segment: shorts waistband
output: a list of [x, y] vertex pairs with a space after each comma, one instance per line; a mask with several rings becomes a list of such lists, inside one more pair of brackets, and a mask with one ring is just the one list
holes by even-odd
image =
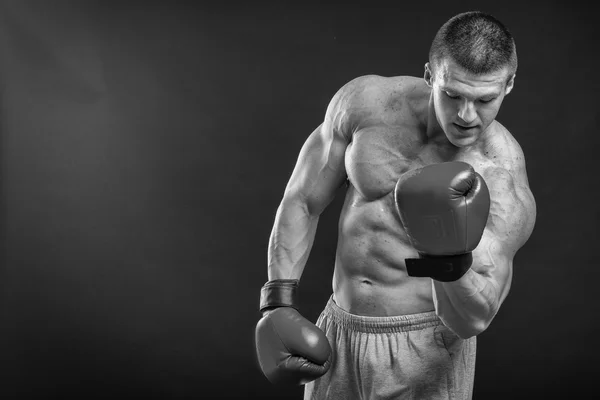
[[338, 325], [348, 330], [357, 331], [368, 333], [393, 333], [419, 330], [440, 325], [443, 323], [434, 311], [396, 316], [384, 317], [378, 317], [362, 316], [349, 313], [339, 307], [335, 302], [331, 295], [323, 312], [324, 316], [330, 319]]

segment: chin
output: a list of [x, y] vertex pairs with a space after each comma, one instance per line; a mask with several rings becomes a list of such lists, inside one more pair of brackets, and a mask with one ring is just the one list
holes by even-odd
[[473, 144], [477, 141], [479, 137], [477, 135], [467, 136], [460, 136], [448, 134], [447, 138], [450, 142], [452, 144], [457, 147], [464, 147], [469, 146]]

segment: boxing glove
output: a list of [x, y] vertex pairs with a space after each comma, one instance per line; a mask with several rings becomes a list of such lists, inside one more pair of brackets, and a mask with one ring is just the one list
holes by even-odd
[[302, 316], [297, 309], [297, 296], [298, 280], [274, 280], [266, 283], [261, 290], [261, 302], [260, 309], [263, 315], [256, 327], [255, 339], [258, 362], [263, 373], [272, 384], [302, 385], [314, 380], [325, 374], [329, 370], [331, 349], [329, 342], [323, 331]]
[[416, 277], [428, 277], [445, 282], [458, 280], [467, 272], [472, 263], [472, 252], [480, 242], [486, 225], [490, 206], [490, 197], [488, 188], [482, 176], [475, 172], [471, 165], [457, 161], [430, 165], [404, 173], [399, 179], [395, 187], [394, 196], [397, 210], [402, 224], [412, 245], [418, 252], [419, 258], [405, 259], [408, 275]]

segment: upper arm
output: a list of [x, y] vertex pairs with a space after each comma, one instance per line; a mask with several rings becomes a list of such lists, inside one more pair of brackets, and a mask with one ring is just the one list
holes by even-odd
[[351, 127], [348, 102], [354, 90], [354, 83], [350, 82], [340, 89], [333, 98], [328, 106], [324, 121], [309, 136], [302, 147], [295, 166], [287, 186], [284, 198], [289, 201], [298, 202], [305, 207], [308, 215], [319, 215], [333, 199], [337, 190], [346, 181], [345, 158], [346, 149], [351, 140]]
[[519, 249], [527, 242], [534, 228], [536, 217], [536, 205], [534, 197], [530, 189], [526, 173], [524, 156], [520, 148], [517, 144], [508, 161], [500, 165], [491, 166], [483, 170], [482, 174], [488, 186], [490, 193], [490, 214], [481, 241], [473, 253], [474, 260], [472, 269], [489, 279], [496, 287], [498, 295], [498, 306], [503, 302], [510, 288], [512, 277], [513, 258]]

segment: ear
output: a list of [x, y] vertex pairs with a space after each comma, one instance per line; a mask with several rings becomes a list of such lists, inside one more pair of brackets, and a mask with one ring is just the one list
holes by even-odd
[[514, 82], [516, 77], [516, 74], [513, 74], [513, 75], [509, 81], [507, 83], [505, 91], [505, 95], [508, 95], [512, 90], [514, 86]]
[[432, 87], [433, 74], [431, 70], [431, 67], [429, 62], [428, 61], [425, 65], [424, 79], [427, 86]]

